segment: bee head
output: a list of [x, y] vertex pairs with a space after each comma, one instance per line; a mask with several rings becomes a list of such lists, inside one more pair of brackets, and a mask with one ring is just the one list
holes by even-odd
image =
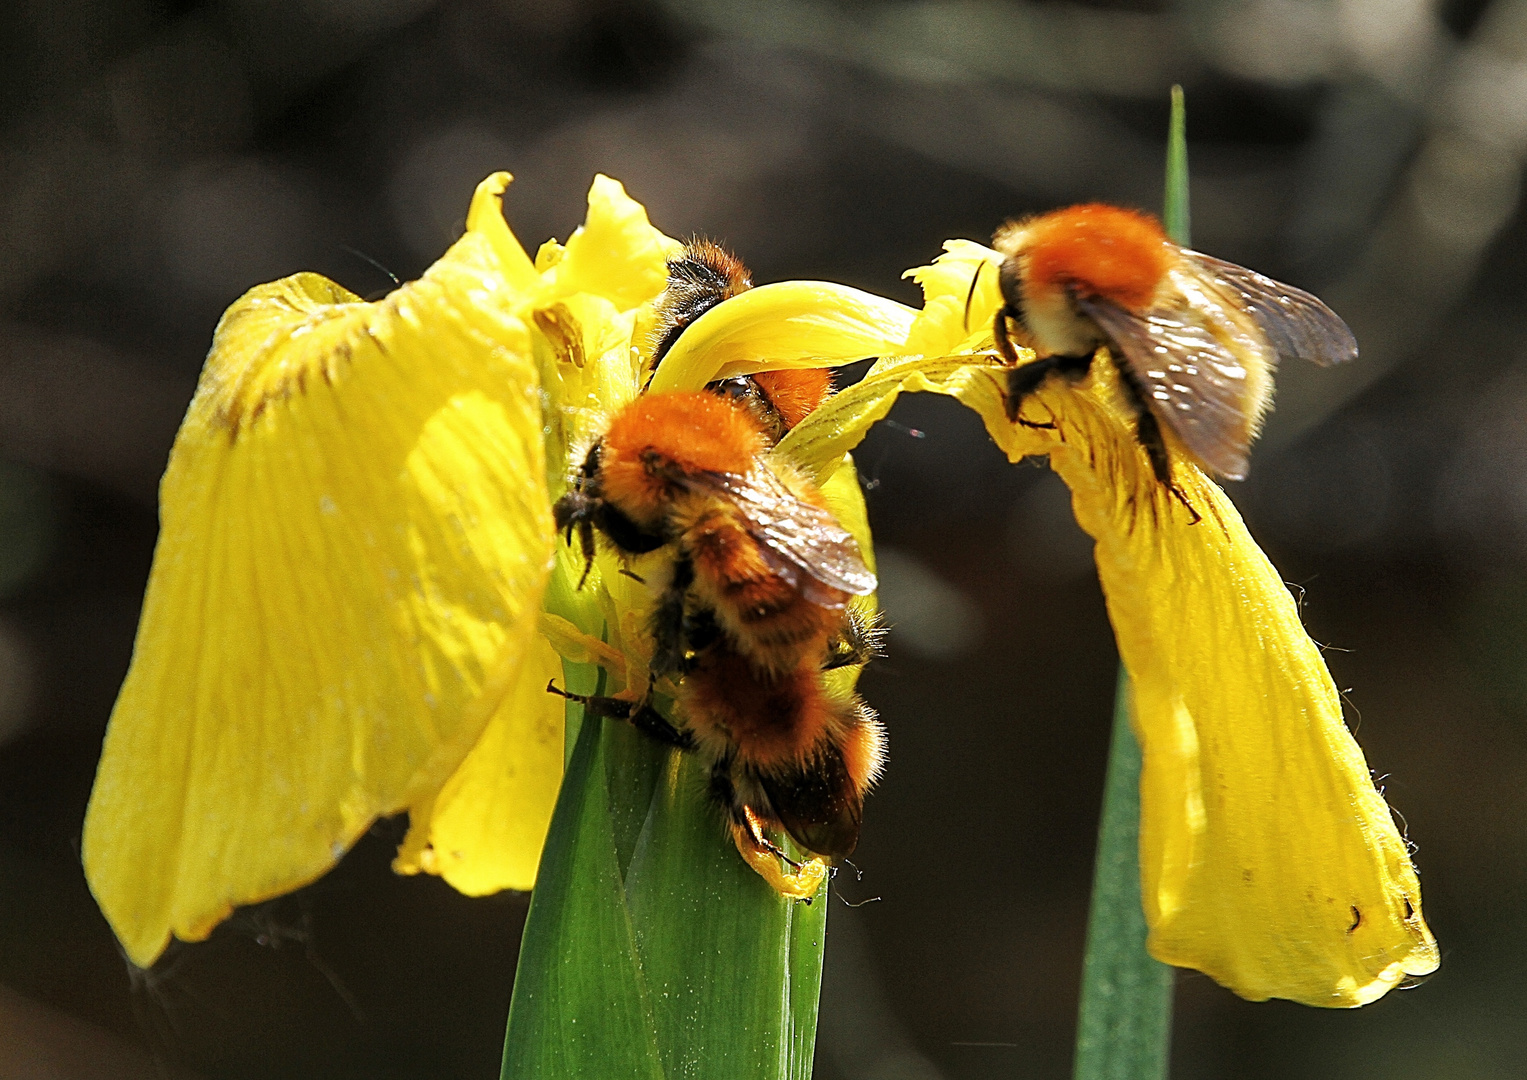
[[578, 584], [580, 589], [592, 567], [596, 548], [594, 533], [595, 522], [604, 504], [604, 500], [598, 491], [598, 479], [602, 442], [596, 441], [590, 448], [569, 489], [553, 506], [553, 518], [557, 531], [564, 534], [568, 543], [572, 542], [574, 530], [578, 532], [581, 550], [585, 560], [585, 568]]

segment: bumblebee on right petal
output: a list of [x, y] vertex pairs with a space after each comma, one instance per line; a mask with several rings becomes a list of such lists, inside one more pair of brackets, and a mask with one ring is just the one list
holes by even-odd
[[[1149, 457], [1155, 477], [1192, 510], [1173, 481], [1161, 426], [1171, 430], [1199, 465], [1223, 478], [1238, 480], [1246, 476], [1248, 450], [1272, 401], [1272, 373], [1279, 359], [1297, 356], [1324, 366], [1355, 358], [1357, 345], [1347, 325], [1317, 297], [1244, 268], [1173, 244], [1152, 215], [1100, 204], [1085, 204], [1006, 224], [994, 235], [993, 246], [1004, 258], [999, 276], [1004, 305], [995, 316], [995, 343], [1010, 367], [1007, 400], [1008, 417], [1018, 422], [1022, 403], [1053, 371], [1074, 379], [1087, 374], [1096, 348], [1106, 344], [1137, 417], [1137, 437]], [[1034, 349], [1039, 359], [1021, 364], [1014, 345]]]

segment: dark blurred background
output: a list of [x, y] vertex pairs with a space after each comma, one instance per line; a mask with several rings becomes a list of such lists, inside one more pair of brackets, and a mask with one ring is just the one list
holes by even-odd
[[[900, 270], [929, 261], [945, 237], [986, 238], [1003, 217], [1091, 198], [1158, 207], [1169, 85], [1187, 87], [1195, 246], [1322, 293], [1355, 327], [1364, 356], [1344, 371], [1288, 370], [1250, 481], [1231, 492], [1290, 585], [1352, 706], [1348, 717], [1412, 838], [1444, 964], [1427, 983], [1354, 1013], [1243, 1002], [1193, 972], [1179, 975], [1173, 1077], [1495, 1080], [1527, 1073], [1527, 342], [1527, 227], [1518, 201], [1527, 137], [1527, 0], [1121, 0], [1117, 3], [536, 0], [11, 0], [0, 9], [0, 1077], [495, 1077], [525, 897], [465, 900], [434, 879], [395, 879], [386, 867], [401, 824], [382, 823], [333, 874], [303, 893], [250, 912], [146, 973], [129, 972], [82, 882], [77, 840], [100, 739], [128, 654], [155, 535], [155, 485], [219, 312], [250, 285], [307, 268], [373, 297], [423, 269], [459, 234], [473, 184], [494, 168], [514, 171], [508, 215], [527, 247], [575, 228], [593, 172], [618, 176], [671, 236], [705, 233], [737, 247], [761, 280], [825, 276], [916, 302]], [[868, 808], [859, 866], [833, 907], [817, 1075], [823, 1080], [1067, 1077], [1116, 655], [1085, 542], [1047, 469], [1007, 466], [968, 413], [945, 399], [906, 399], [860, 450], [894, 637], [863, 686], [892, 729], [891, 769]]]

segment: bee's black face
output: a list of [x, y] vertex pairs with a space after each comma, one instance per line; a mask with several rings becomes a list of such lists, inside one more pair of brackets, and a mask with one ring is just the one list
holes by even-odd
[[592, 518], [595, 505], [594, 501], [576, 487], [562, 496], [553, 506], [553, 518], [558, 532], [565, 532], [570, 542], [573, 528]]
[[591, 447], [574, 481], [574, 489], [580, 491], [585, 490], [598, 474], [600, 467], [602, 444], [602, 440], [594, 443]]

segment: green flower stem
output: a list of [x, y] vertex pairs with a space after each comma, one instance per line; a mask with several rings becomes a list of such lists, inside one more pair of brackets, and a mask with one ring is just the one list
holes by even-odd
[[1087, 935], [1075, 1067], [1075, 1080], [1155, 1080], [1166, 1075], [1171, 1022], [1173, 969], [1151, 958], [1146, 950], [1147, 932], [1141, 903], [1139, 857], [1139, 780], [1142, 756], [1130, 723], [1130, 688], [1127, 674], [1120, 672]]
[[[1086, 943], [1075, 1069], [1075, 1080], [1155, 1080], [1167, 1074], [1174, 980], [1172, 969], [1149, 956], [1140, 888], [1139, 837], [1141, 751], [1130, 721], [1130, 678], [1120, 669]], [[1182, 247], [1190, 244], [1190, 204], [1183, 90], [1173, 86], [1166, 163], [1163, 223], [1168, 236]]]

